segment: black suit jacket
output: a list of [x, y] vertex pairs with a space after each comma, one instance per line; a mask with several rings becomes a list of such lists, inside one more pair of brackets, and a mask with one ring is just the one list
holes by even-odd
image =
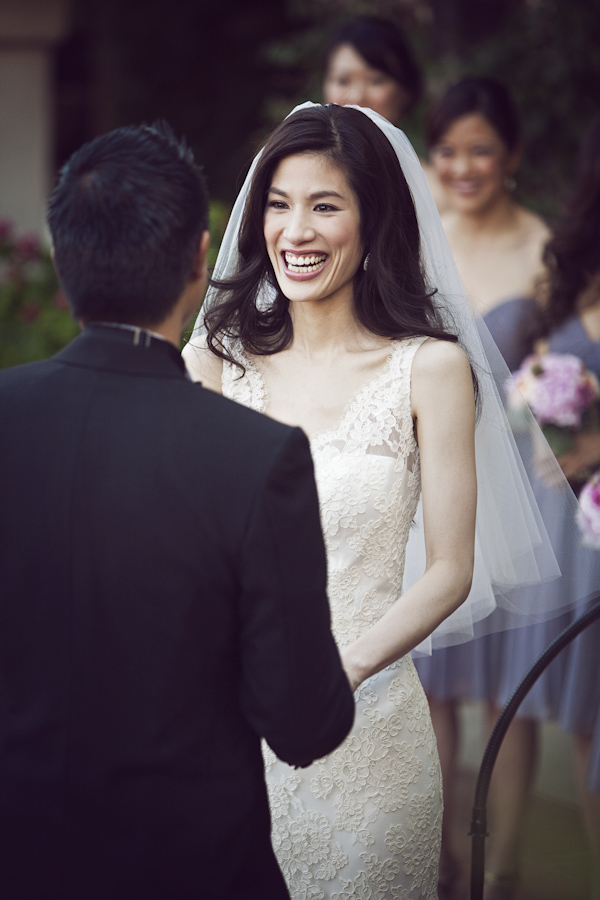
[[173, 346], [156, 339], [134, 346], [131, 332], [93, 325], [54, 359], [0, 372], [0, 896], [5, 900], [109, 900], [287, 898], [287, 893], [270, 846], [270, 825], [259, 740], [263, 735], [280, 758], [301, 766], [333, 750], [352, 726], [353, 702], [330, 631], [325, 589], [326, 567], [311, 460], [304, 434], [250, 411], [188, 381], [182, 359]]

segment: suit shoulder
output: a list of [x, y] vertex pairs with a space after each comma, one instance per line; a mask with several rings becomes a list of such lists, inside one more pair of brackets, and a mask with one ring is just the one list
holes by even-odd
[[57, 363], [51, 359], [17, 365], [0, 370], [0, 391], [10, 390], [11, 391], [21, 386], [25, 387], [34, 383], [42, 379], [57, 369]]
[[209, 426], [216, 438], [217, 433], [223, 437], [229, 435], [233, 442], [236, 438], [240, 445], [240, 453], [245, 448], [249, 451], [259, 452], [260, 447], [270, 447], [276, 454], [285, 447], [292, 448], [302, 446], [308, 448], [308, 440], [301, 429], [283, 423], [203, 387], [198, 383], [188, 384], [191, 400], [189, 404], [195, 412], [194, 417], [198, 427], [203, 429]]

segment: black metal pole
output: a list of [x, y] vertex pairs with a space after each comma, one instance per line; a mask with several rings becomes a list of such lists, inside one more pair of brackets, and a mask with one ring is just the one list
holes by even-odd
[[[470, 900], [482, 900], [484, 883], [486, 822], [486, 809], [489, 786], [494, 766], [503, 738], [523, 699], [546, 668], [561, 651], [576, 637], [591, 624], [600, 618], [600, 602], [596, 602], [588, 611], [561, 632], [539, 657], [525, 675], [505, 705], [492, 732], [484, 753], [476, 785], [470, 833], [472, 840]], [[593, 599], [598, 600], [598, 595]]]

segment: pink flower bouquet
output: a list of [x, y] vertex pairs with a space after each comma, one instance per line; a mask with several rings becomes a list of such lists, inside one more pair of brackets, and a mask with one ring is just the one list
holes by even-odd
[[555, 455], [560, 456], [573, 448], [574, 435], [581, 430], [595, 431], [599, 428], [597, 401], [600, 397], [600, 385], [595, 375], [587, 369], [581, 360], [574, 355], [549, 353], [542, 355], [530, 355], [523, 362], [519, 370], [512, 375], [508, 387], [509, 410], [518, 411], [525, 403], [530, 407]]
[[586, 483], [579, 494], [579, 508], [577, 512], [577, 519], [581, 532], [583, 545], [592, 549], [600, 549], [600, 472], [596, 472]]

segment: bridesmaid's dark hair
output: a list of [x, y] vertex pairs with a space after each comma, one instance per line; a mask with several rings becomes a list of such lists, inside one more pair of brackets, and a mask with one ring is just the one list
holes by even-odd
[[451, 86], [430, 110], [426, 124], [426, 143], [429, 151], [439, 144], [449, 129], [458, 119], [468, 115], [479, 114], [495, 129], [509, 151], [516, 149], [520, 139], [520, 127], [517, 112], [510, 93], [506, 86], [495, 79], [484, 77], [468, 76]]
[[[354, 277], [355, 313], [360, 323], [372, 333], [393, 339], [422, 335], [452, 341], [458, 339], [446, 331], [431, 298], [436, 292], [427, 285], [421, 259], [419, 226], [411, 193], [392, 146], [380, 129], [363, 113], [351, 108], [329, 105], [300, 110], [287, 118], [270, 136], [258, 161], [247, 198], [238, 239], [239, 259], [237, 271], [227, 280], [210, 282], [222, 293], [205, 314], [208, 347], [219, 357], [235, 363], [223, 340], [224, 336], [239, 339], [245, 350], [255, 355], [270, 355], [285, 349], [292, 337], [292, 322], [288, 309], [289, 301], [280, 290], [266, 248], [263, 228], [266, 200], [276, 166], [285, 158], [300, 153], [323, 153], [342, 170], [359, 203], [361, 238], [365, 254], [371, 254], [367, 271], [360, 265]], [[275, 302], [264, 309], [257, 301], [264, 283], [275, 292]]]
[[549, 274], [546, 299], [541, 318], [538, 313], [535, 337], [545, 336], [559, 326], [576, 311], [578, 301], [582, 294], [600, 274], [600, 115], [592, 123], [583, 141], [580, 151], [578, 173], [574, 187], [565, 205], [564, 211], [545, 250], [544, 258]]
[[408, 42], [400, 27], [390, 20], [372, 16], [360, 16], [342, 24], [330, 34], [325, 45], [323, 57], [323, 66], [325, 77], [335, 51], [345, 45], [351, 46], [365, 61], [372, 68], [383, 72], [395, 80], [411, 96], [405, 112], [410, 111], [420, 98], [422, 93], [422, 76]]

